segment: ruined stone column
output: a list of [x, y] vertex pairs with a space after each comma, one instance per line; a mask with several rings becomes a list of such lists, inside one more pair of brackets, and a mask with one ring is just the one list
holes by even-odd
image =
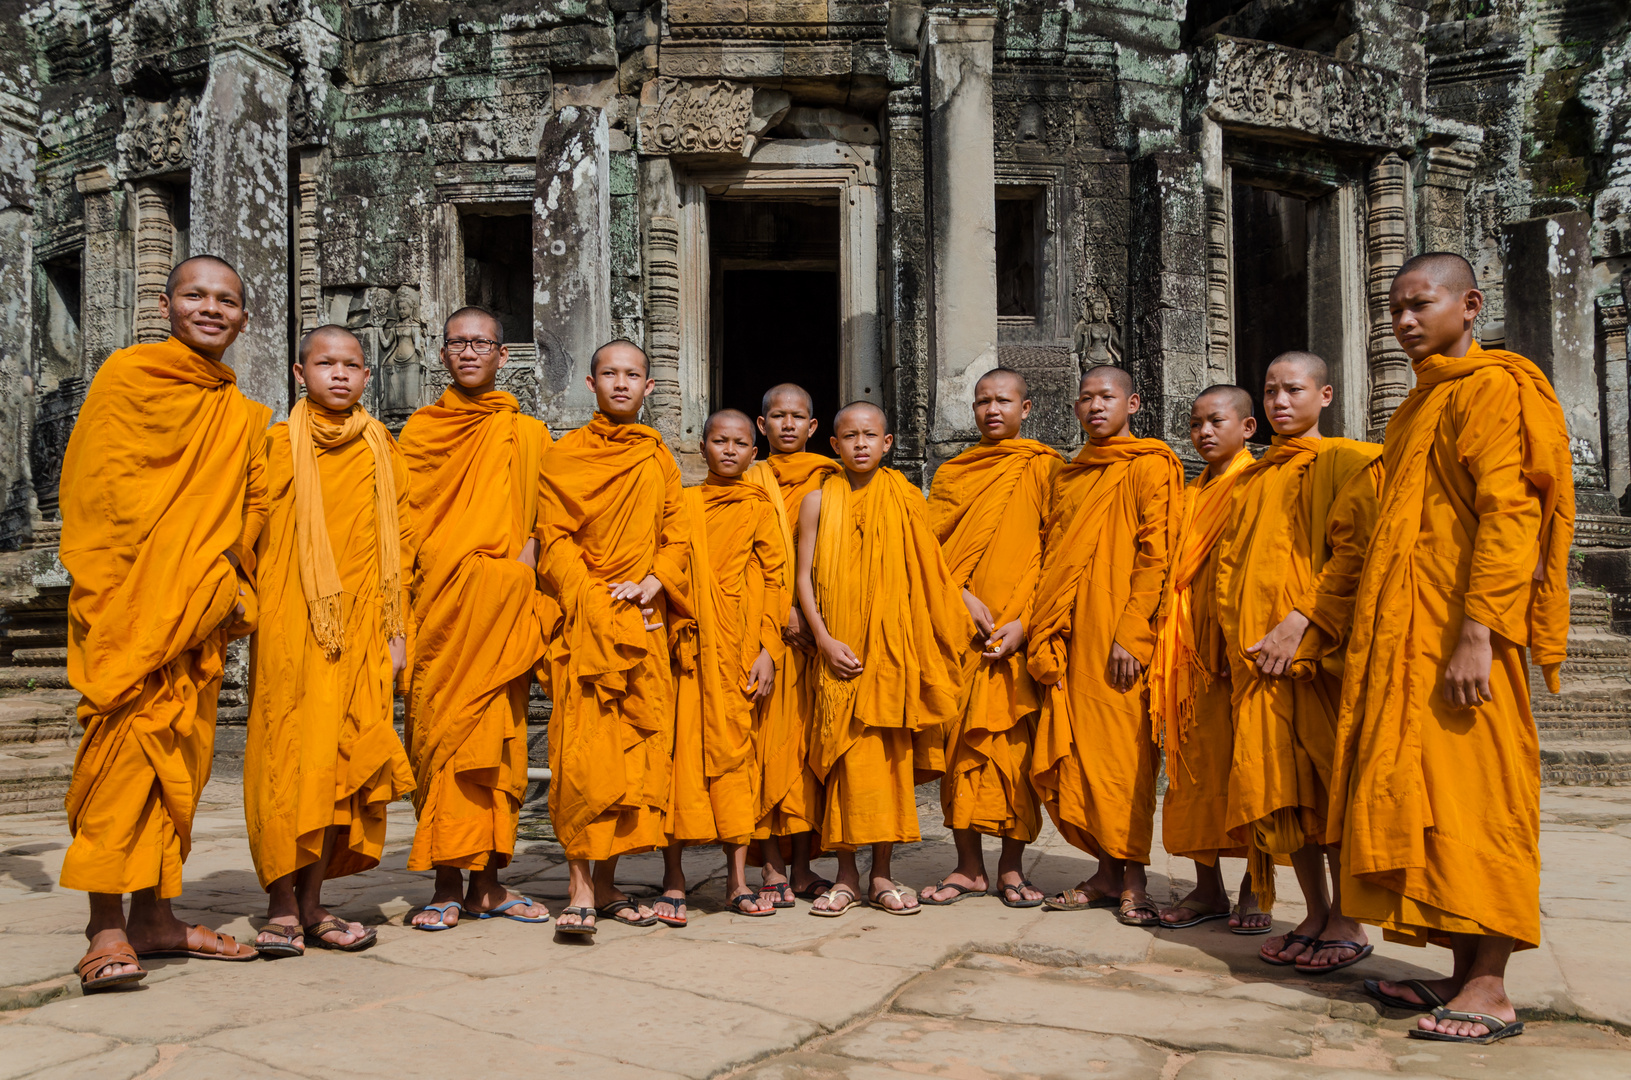
[[1631, 413], [1631, 383], [1627, 348], [1628, 306], [1623, 292], [1597, 298], [1599, 367], [1603, 374], [1603, 415], [1605, 419], [1604, 463], [1609, 492], [1618, 498], [1624, 496], [1631, 485], [1631, 427], [1627, 424]]
[[966, 17], [932, 11], [925, 17], [921, 39], [927, 153], [931, 286], [930, 301], [930, 352], [934, 366], [930, 428], [936, 456], [972, 436], [972, 417], [967, 408], [976, 379], [997, 362], [993, 49], [996, 20], [988, 16]]
[[135, 185], [136, 226], [135, 231], [135, 298], [134, 339], [140, 343], [163, 342], [170, 336], [169, 320], [160, 312], [159, 301], [174, 263], [175, 232], [173, 214], [173, 195], [166, 184], [143, 180]]
[[930, 402], [930, 354], [926, 285], [929, 278], [921, 89], [912, 86], [889, 93], [884, 132], [888, 190], [888, 234], [885, 259], [885, 292], [890, 323], [884, 401], [896, 424], [895, 464], [910, 476], [921, 482], [926, 456]]
[[75, 176], [75, 186], [82, 197], [84, 228], [81, 294], [83, 298], [81, 332], [82, 377], [88, 386], [102, 363], [113, 352], [133, 342], [133, 253], [129, 235], [123, 227], [125, 195], [106, 166], [97, 166]]
[[1370, 332], [1368, 349], [1370, 392], [1367, 439], [1381, 443], [1388, 421], [1409, 392], [1412, 381], [1409, 357], [1399, 348], [1393, 335], [1388, 300], [1392, 279], [1405, 260], [1407, 247], [1407, 167], [1399, 156], [1389, 152], [1370, 171], [1367, 181], [1367, 255]]
[[538, 341], [543, 397], [542, 418], [555, 430], [579, 427], [591, 418], [596, 404], [584, 381], [592, 351], [610, 337], [610, 242], [609, 133], [604, 110], [571, 104], [559, 110], [546, 125], [537, 156], [537, 185], [533, 211], [534, 261], [534, 326]]
[[1421, 250], [1463, 253], [1466, 246], [1466, 195], [1477, 161], [1474, 156], [1449, 147], [1433, 147], [1426, 152], [1421, 184], [1418, 191]]
[[272, 55], [241, 42], [225, 42], [210, 57], [208, 79], [197, 108], [191, 188], [191, 253], [216, 255], [234, 265], [245, 282], [250, 323], [228, 355], [244, 394], [273, 408], [274, 420], [285, 418], [290, 404], [289, 252], [289, 209], [288, 99], [291, 86], [290, 68]]
[[[33, 260], [32, 235], [35, 178], [37, 105], [32, 83], [22, 71], [22, 82], [0, 79], [0, 550], [24, 545], [31, 539], [38, 510], [30, 475], [29, 458], [35, 389], [32, 337], [33, 317], [31, 308]], [[0, 48], [0, 57], [11, 59], [14, 53]]]

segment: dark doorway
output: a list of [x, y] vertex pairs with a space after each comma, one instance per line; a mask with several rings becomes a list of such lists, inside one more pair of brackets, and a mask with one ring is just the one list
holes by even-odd
[[[836, 203], [715, 200], [710, 206], [710, 254], [713, 267], [711, 409], [736, 408], [757, 417], [765, 391], [781, 382], [795, 382], [810, 392], [820, 427], [807, 450], [830, 455], [828, 436], [833, 415], [841, 405], [839, 372], [841, 303], [838, 267], [838, 209]], [[768, 447], [760, 436], [759, 455], [768, 454]]]
[[1269, 364], [1281, 352], [1309, 349], [1308, 286], [1308, 203], [1302, 198], [1236, 182], [1232, 201], [1234, 294], [1233, 333], [1236, 382], [1251, 393], [1259, 429], [1253, 441], [1267, 444], [1273, 435], [1262, 406], [1263, 381]]
[[465, 279], [465, 303], [487, 309], [498, 317], [506, 344], [533, 343], [533, 259], [531, 218], [520, 215], [493, 215], [466, 214], [461, 217]]

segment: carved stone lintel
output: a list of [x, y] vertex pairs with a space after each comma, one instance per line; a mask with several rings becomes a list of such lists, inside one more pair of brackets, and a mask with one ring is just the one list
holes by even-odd
[[680, 381], [680, 316], [679, 225], [675, 218], [654, 215], [649, 221], [645, 251], [647, 350], [656, 387], [646, 406], [651, 422], [671, 445], [678, 445], [682, 416]]
[[1371, 385], [1367, 431], [1368, 440], [1382, 442], [1387, 423], [1410, 389], [1410, 361], [1393, 336], [1388, 297], [1393, 277], [1405, 261], [1407, 245], [1406, 214], [1407, 167], [1399, 156], [1389, 152], [1370, 170], [1367, 180], [1367, 256], [1370, 329], [1368, 352]]
[[136, 341], [143, 343], [163, 342], [170, 334], [169, 322], [159, 310], [158, 298], [163, 294], [170, 271], [174, 263], [174, 244], [175, 240], [173, 194], [166, 184], [144, 180], [135, 185], [136, 218], [135, 249], [136, 302], [134, 333]]
[[187, 95], [178, 95], [169, 101], [147, 102], [133, 98], [127, 99], [125, 123], [117, 138], [121, 173], [126, 176], [178, 172], [190, 167], [192, 155], [189, 120], [196, 101]]
[[638, 113], [639, 152], [650, 155], [697, 153], [734, 154], [750, 157], [760, 134], [780, 121], [792, 103], [787, 93], [724, 81], [692, 83], [673, 78], [659, 78], [646, 83]]

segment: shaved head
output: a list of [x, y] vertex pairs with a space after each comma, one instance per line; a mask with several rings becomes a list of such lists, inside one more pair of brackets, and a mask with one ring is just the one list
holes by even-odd
[[324, 342], [338, 339], [342, 340], [347, 339], [361, 351], [361, 342], [350, 330], [337, 324], [328, 324], [314, 329], [303, 336], [300, 340], [298, 348], [298, 362], [305, 364], [312, 348]]
[[865, 401], [856, 401], [845, 406], [835, 415], [833, 429], [835, 434], [839, 432], [847, 415], [858, 411], [869, 410], [874, 414], [886, 433], [888, 432], [888, 423], [887, 416], [881, 408], [873, 403]]
[[1433, 281], [1455, 294], [1478, 289], [1475, 273], [1469, 262], [1463, 256], [1449, 252], [1430, 252], [1415, 256], [1405, 262], [1395, 275], [1394, 281], [1407, 274], [1420, 272], [1428, 275]]
[[1022, 400], [1030, 400], [1028, 382], [1021, 373], [1013, 369], [999, 366], [988, 371], [979, 378], [975, 385], [976, 395], [980, 384], [995, 378], [1009, 378], [1016, 384], [1019, 391], [1019, 395]]
[[1316, 354], [1304, 351], [1288, 351], [1279, 355], [1270, 363], [1269, 369], [1279, 365], [1297, 366], [1309, 376], [1317, 387], [1323, 387], [1329, 384], [1329, 372], [1327, 362]]
[[613, 353], [622, 352], [626, 354], [630, 351], [638, 355], [645, 375], [649, 379], [649, 358], [641, 347], [626, 339], [615, 339], [598, 347], [591, 356], [591, 378], [597, 371], [597, 366], [603, 354], [611, 355]]
[[223, 259], [212, 255], [202, 254], [185, 259], [173, 268], [168, 276], [165, 288], [165, 295], [173, 300], [178, 282], [180, 281], [186, 268], [200, 264], [207, 264], [224, 268], [238, 278], [240, 297], [247, 299], [241, 276], [232, 265]]
[[1090, 378], [1101, 377], [1107, 379], [1122, 392], [1124, 396], [1130, 397], [1136, 392], [1132, 376], [1123, 368], [1113, 365], [1097, 365], [1088, 369], [1083, 375], [1079, 385], [1084, 385]]
[[796, 398], [809, 416], [814, 416], [814, 405], [812, 397], [803, 387], [791, 382], [784, 382], [768, 389], [762, 397], [760, 416], [768, 416], [776, 400], [784, 396]]
[[754, 441], [755, 429], [753, 421], [746, 413], [736, 409], [721, 409], [710, 414], [705, 423], [703, 434], [703, 438], [707, 439], [711, 433], [714, 426], [720, 423], [740, 423], [746, 430], [749, 442]]
[[443, 325], [443, 339], [447, 339], [447, 328], [455, 321], [470, 316], [477, 316], [489, 322], [492, 340], [503, 344], [503, 332], [502, 327], [496, 315], [487, 309], [477, 306], [469, 305], [460, 308], [447, 317]]
[[1249, 392], [1240, 386], [1229, 384], [1214, 384], [1201, 392], [1194, 401], [1196, 406], [1210, 399], [1227, 405], [1238, 418], [1243, 419], [1254, 416], [1253, 400]]

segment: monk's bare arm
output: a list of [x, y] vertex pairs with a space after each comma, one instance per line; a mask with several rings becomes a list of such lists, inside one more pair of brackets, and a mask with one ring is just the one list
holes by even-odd
[[798, 600], [808, 627], [815, 640], [818, 652], [834, 671], [843, 677], [850, 678], [860, 674], [863, 666], [848, 645], [837, 641], [829, 633], [818, 608], [814, 594], [812, 573], [821, 506], [821, 494], [818, 490], [806, 496], [799, 510], [800, 533], [807, 541], [799, 546], [797, 556], [797, 586]]

